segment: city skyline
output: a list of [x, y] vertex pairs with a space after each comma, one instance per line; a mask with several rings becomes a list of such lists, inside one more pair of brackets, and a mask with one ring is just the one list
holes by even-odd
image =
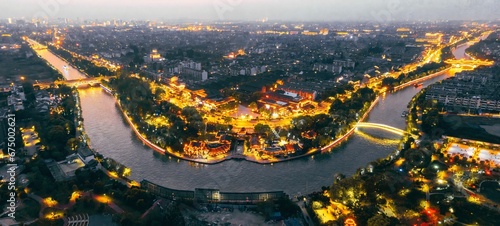
[[73, 0], [22, 0], [15, 3], [2, 0], [4, 18], [23, 18], [27, 19], [36, 18], [110, 19], [165, 20], [196, 20], [203, 21], [226, 20], [245, 20], [249, 21], [266, 19], [273, 20], [316, 21], [373, 21], [381, 23], [394, 21], [419, 20], [492, 20], [497, 19], [495, 9], [500, 7], [500, 3], [491, 0], [479, 1], [464, 0], [452, 1], [447, 0], [436, 2], [425, 0], [417, 0], [403, 1], [397, 0], [389, 1], [373, 0], [375, 1], [357, 0], [346, 2], [336, 0], [332, 1], [316, 0], [306, 3], [298, 0], [290, 0], [285, 3], [275, 0], [268, 1], [256, 0], [249, 1], [235, 0], [187, 0], [183, 1], [175, 0], [171, 1], [147, 0], [138, 2], [129, 0], [121, 1], [114, 0], [105, 2], [93, 0], [82, 2], [77, 2]]

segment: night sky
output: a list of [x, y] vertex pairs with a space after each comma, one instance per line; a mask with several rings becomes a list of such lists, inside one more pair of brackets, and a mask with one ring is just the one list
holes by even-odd
[[212, 0], [88, 0], [84, 1], [74, 0], [0, 0], [2, 12], [0, 17], [5, 18], [9, 17], [30, 19], [35, 17], [96, 19], [133, 19], [164, 20], [179, 19], [204, 20], [261, 20], [265, 18], [272, 20], [317, 21], [376, 21], [380, 22], [410, 20], [441, 20], [500, 19], [494, 9], [500, 9], [500, 1], [492, 0], [348, 0]]

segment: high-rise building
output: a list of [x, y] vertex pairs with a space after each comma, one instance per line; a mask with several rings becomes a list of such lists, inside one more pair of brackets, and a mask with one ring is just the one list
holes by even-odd
[[8, 19], [8, 24], [12, 24], [12, 18], [8, 18], [7, 21]]

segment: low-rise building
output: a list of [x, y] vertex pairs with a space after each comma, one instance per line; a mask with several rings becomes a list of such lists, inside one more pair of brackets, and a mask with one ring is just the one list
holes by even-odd
[[500, 95], [497, 91], [500, 85], [500, 81], [496, 79], [487, 71], [481, 72], [472, 72], [462, 73], [453, 78], [450, 78], [438, 84], [432, 85], [426, 93], [426, 99], [431, 100], [435, 100], [442, 105], [449, 111], [471, 111], [471, 113], [500, 112]]
[[87, 164], [92, 160], [94, 159], [94, 154], [90, 149], [86, 148], [78, 148], [77, 153], [77, 154], [81, 161]]
[[23, 102], [27, 100], [26, 99], [22, 86], [13, 86], [11, 90], [11, 95], [7, 97], [8, 106], [12, 108], [13, 111], [17, 111], [24, 110], [24, 106]]

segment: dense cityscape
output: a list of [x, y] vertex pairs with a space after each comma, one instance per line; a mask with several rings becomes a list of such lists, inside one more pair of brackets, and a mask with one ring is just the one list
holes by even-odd
[[186, 20], [104, 19], [23, 16], [0, 19], [0, 173], [1, 225], [285, 225], [289, 226], [334, 225], [500, 225], [500, 29], [499, 20], [440, 20], [342, 21], [325, 22], [262, 19], [256, 20], [217, 20], [198, 22]]

